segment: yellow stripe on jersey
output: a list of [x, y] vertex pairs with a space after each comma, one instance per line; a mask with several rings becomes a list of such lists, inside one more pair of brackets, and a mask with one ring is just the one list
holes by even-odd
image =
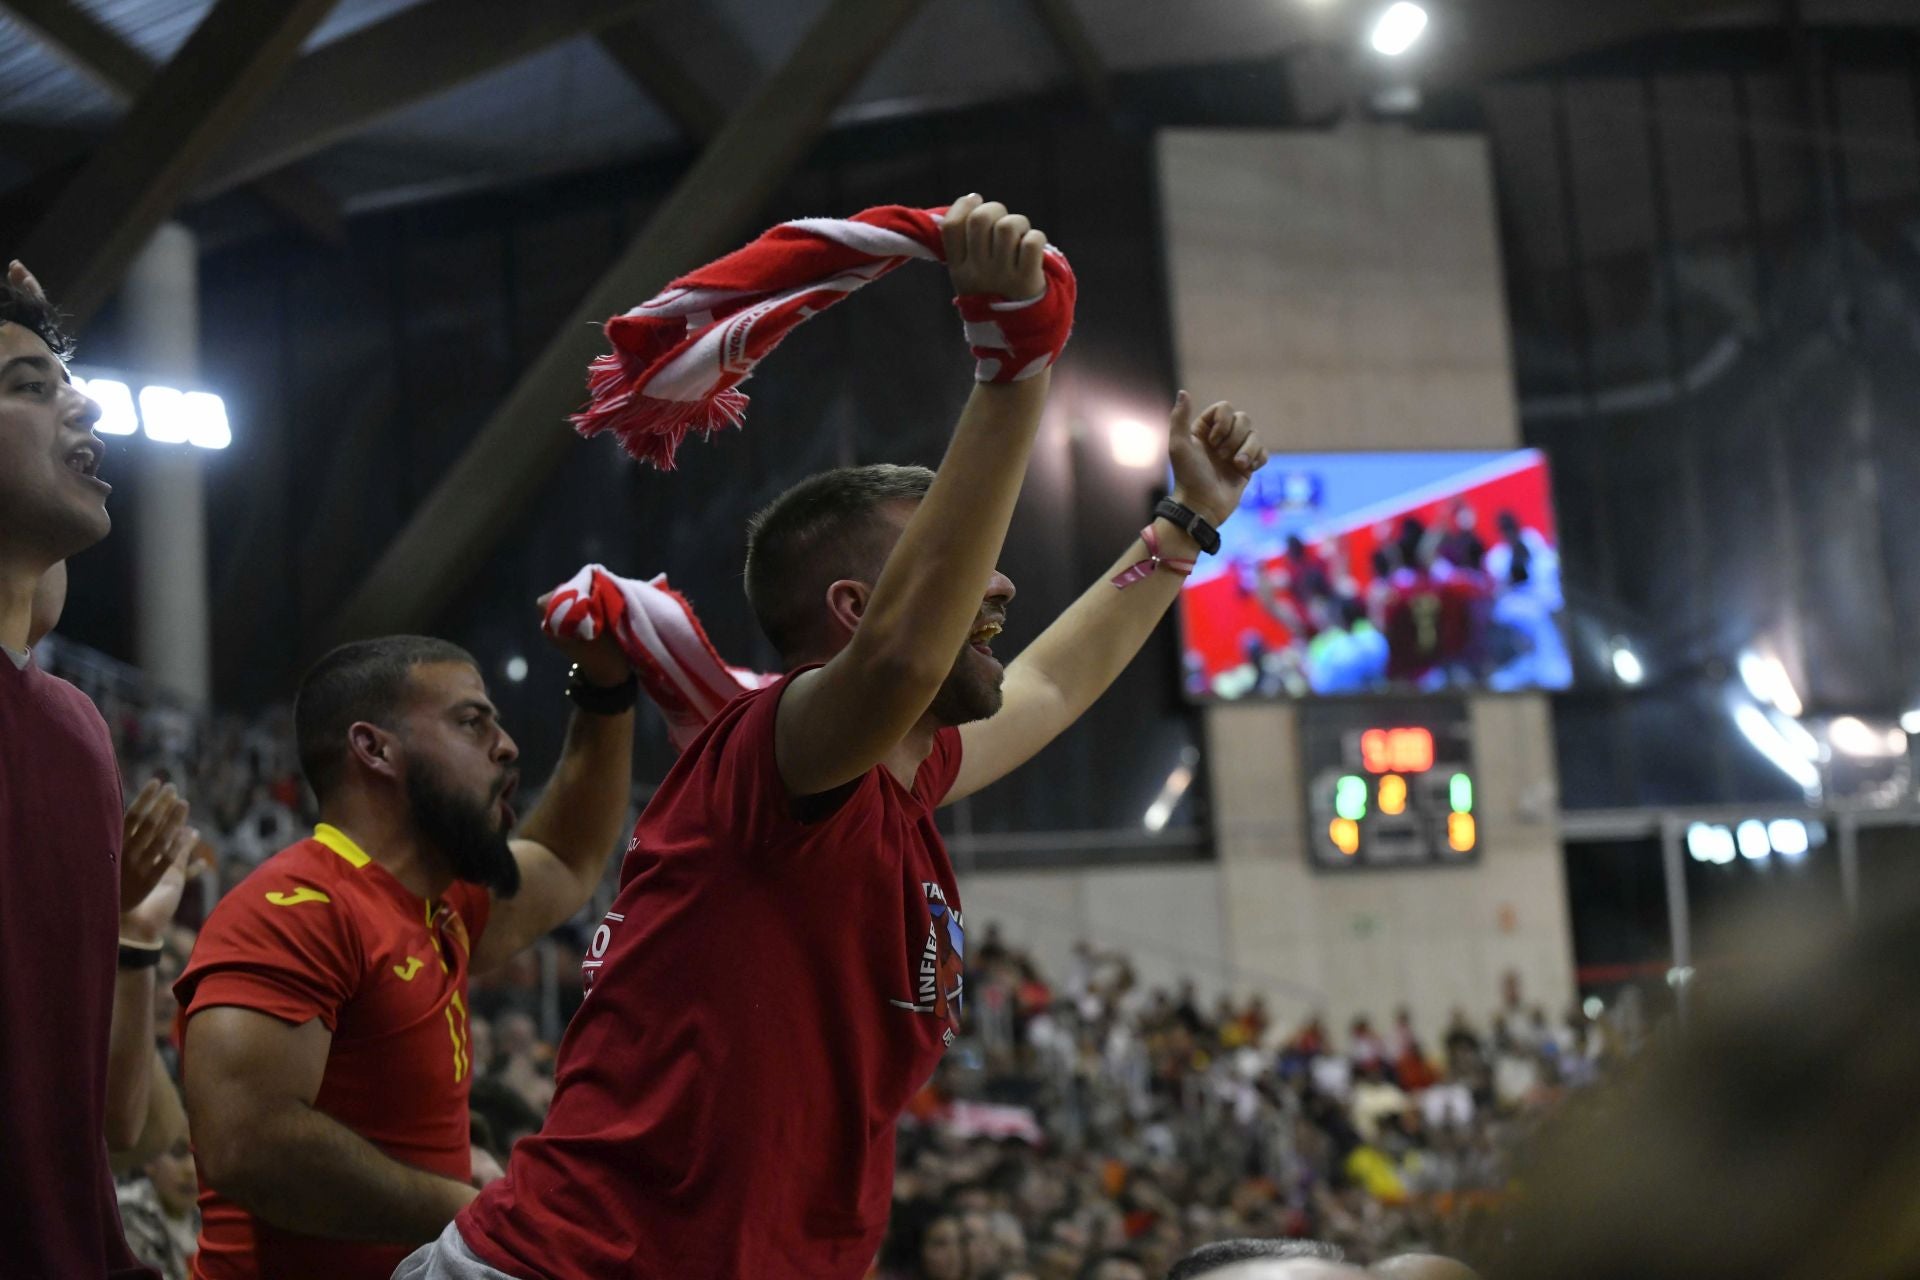
[[356, 869], [366, 866], [372, 859], [348, 835], [329, 824], [321, 823], [314, 830], [313, 838], [333, 851]]

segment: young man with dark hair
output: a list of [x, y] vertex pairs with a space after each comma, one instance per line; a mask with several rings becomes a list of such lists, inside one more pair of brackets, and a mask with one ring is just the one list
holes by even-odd
[[97, 477], [104, 446], [93, 430], [100, 409], [74, 388], [62, 360], [72, 347], [38, 283], [15, 261], [0, 284], [0, 974], [0, 1131], [7, 1137], [7, 1158], [0, 1162], [0, 1231], [7, 1273], [36, 1276], [148, 1276], [125, 1248], [107, 1150], [130, 1148], [140, 1137], [153, 1093], [152, 992], [160, 933], [178, 903], [186, 841], [184, 808], [148, 792], [139, 811], [140, 865], [124, 862], [120, 776], [107, 726], [84, 694], [38, 668], [30, 648], [57, 619], [64, 586], [62, 562], [108, 534], [107, 485]]
[[[885, 1228], [894, 1177], [894, 1125], [905, 1103], [929, 1076], [959, 1023], [965, 942], [956, 878], [933, 820], [936, 806], [982, 788], [1028, 759], [1079, 716], [1126, 665], [1175, 599], [1186, 562], [1229, 514], [1265, 455], [1245, 416], [1219, 403], [1196, 419], [1183, 393], [1171, 417], [1175, 499], [1105, 577], [1007, 669], [991, 653], [1015, 589], [995, 568], [1039, 425], [1050, 376], [1042, 369], [1019, 381], [975, 386], [939, 471], [864, 466], [802, 481], [752, 522], [747, 592], [789, 675], [727, 704], [683, 752], [634, 830], [618, 896], [583, 962], [589, 992], [560, 1049], [555, 1098], [544, 1129], [515, 1146], [506, 1175], [395, 1275], [411, 1280], [502, 1276], [592, 1280], [615, 1275], [713, 1280], [853, 1280], [867, 1273]], [[1045, 236], [1021, 217], [972, 195], [953, 204], [941, 227], [956, 292], [1015, 308], [1043, 295]]]
[[304, 678], [293, 709], [300, 760], [324, 819], [312, 836], [272, 856], [228, 894], [211, 915], [176, 986], [184, 1031], [182, 1071], [202, 1182], [203, 1229], [195, 1274], [208, 1280], [384, 1280], [412, 1246], [434, 1238], [472, 1196], [469, 1100], [472, 1060], [467, 1003], [467, 974], [496, 966], [575, 914], [594, 892], [628, 811], [635, 685], [626, 658], [610, 640], [558, 642], [578, 663], [568, 694], [577, 704], [563, 755], [538, 807], [513, 831], [518, 749], [500, 723], [473, 658], [444, 640], [401, 636], [349, 644], [324, 656]]

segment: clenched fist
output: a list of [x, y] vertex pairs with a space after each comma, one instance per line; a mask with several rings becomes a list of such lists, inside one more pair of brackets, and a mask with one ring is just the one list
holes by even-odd
[[1040, 295], [1045, 291], [1044, 252], [1047, 242], [1045, 233], [1033, 227], [1027, 217], [1009, 212], [1002, 203], [984, 201], [979, 194], [969, 194], [955, 201], [941, 220], [941, 230], [950, 276], [957, 295], [992, 295], [1020, 302]]

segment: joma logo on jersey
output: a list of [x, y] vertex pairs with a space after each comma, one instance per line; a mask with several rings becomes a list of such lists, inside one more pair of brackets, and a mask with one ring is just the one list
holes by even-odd
[[303, 885], [295, 888], [293, 892], [267, 891], [264, 896], [272, 904], [278, 906], [294, 906], [309, 902], [330, 903], [330, 897], [322, 891]]

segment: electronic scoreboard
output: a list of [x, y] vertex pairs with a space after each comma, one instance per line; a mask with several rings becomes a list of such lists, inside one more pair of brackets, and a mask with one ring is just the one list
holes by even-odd
[[1315, 867], [1328, 870], [1470, 864], [1478, 860], [1479, 840], [1469, 718], [1464, 702], [1446, 700], [1311, 702], [1300, 707], [1301, 761], [1306, 782], [1309, 859]]

